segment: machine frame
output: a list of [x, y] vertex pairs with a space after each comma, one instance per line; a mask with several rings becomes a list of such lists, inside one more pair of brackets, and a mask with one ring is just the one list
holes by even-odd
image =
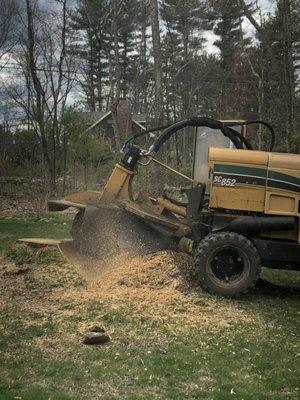
[[[248, 291], [255, 283], [259, 276], [261, 263], [265, 266], [293, 269], [300, 269], [300, 155], [275, 153], [254, 150], [246, 137], [244, 128], [244, 135], [231, 128], [237, 125], [247, 126], [252, 123], [262, 123], [270, 129], [271, 134], [270, 151], [275, 143], [273, 128], [261, 121], [219, 121], [203, 117], [181, 121], [165, 128], [146, 151], [131, 142], [140, 136], [151, 131], [136, 135], [128, 140], [123, 147], [121, 159], [116, 165], [102, 192], [92, 191], [76, 193], [59, 200], [49, 201], [49, 210], [60, 211], [72, 206], [80, 210], [84, 217], [87, 213], [86, 226], [93, 222], [93, 217], [88, 217], [89, 209], [103, 209], [122, 210], [139, 221], [143, 221], [161, 228], [178, 243], [182, 240], [189, 240], [195, 260], [195, 274], [203, 288], [213, 293], [226, 296], [238, 296]], [[211, 148], [208, 161], [211, 173], [211, 192], [208, 198], [205, 193], [206, 185], [175, 170], [154, 157], [164, 143], [175, 133], [186, 126], [205, 126], [219, 130], [232, 142], [236, 149], [223, 149]], [[142, 192], [136, 200], [132, 193], [132, 182], [138, 171], [138, 166], [150, 165], [151, 161], [187, 180], [192, 187], [185, 190], [188, 202], [184, 204], [164, 196], [155, 198]], [[257, 175], [242, 173], [247, 169], [257, 173]], [[34, 243], [33, 239], [24, 241]], [[84, 237], [80, 240], [89, 240]]]

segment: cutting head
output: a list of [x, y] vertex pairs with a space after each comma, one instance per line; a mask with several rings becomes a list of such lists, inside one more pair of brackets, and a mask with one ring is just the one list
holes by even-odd
[[101, 207], [87, 206], [86, 210], [80, 210], [75, 217], [71, 231], [73, 243], [63, 244], [60, 248], [64, 255], [68, 258], [72, 257], [73, 262], [77, 260], [77, 264], [105, 263], [117, 254], [127, 253], [140, 254], [145, 254], [168, 249], [175, 249], [178, 243], [178, 239], [173, 233], [165, 227], [146, 220], [126, 210], [113, 206], [112, 207], [106, 206]]

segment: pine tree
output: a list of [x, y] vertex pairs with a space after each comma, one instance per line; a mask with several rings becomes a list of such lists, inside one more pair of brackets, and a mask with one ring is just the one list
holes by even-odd
[[245, 47], [250, 44], [250, 40], [244, 38], [241, 26], [241, 21], [242, 13], [238, 1], [224, 0], [212, 1], [214, 12], [213, 17], [215, 21], [214, 30], [213, 28], [214, 33], [220, 37], [219, 39], [214, 42], [214, 45], [218, 47], [220, 51], [221, 63], [222, 68], [228, 73], [233, 69], [237, 61], [237, 58], [242, 54]]
[[[204, 40], [202, 34], [203, 29], [208, 28], [204, 17], [205, 11], [205, 2], [200, 0], [192, 0], [188, 2], [183, 0], [164, 0], [161, 5], [161, 15], [167, 28], [167, 32], [164, 39], [164, 48], [165, 53], [171, 56], [173, 61], [170, 63], [167, 56], [164, 58], [165, 70], [168, 71], [168, 76], [166, 76], [166, 87], [169, 89], [177, 85], [181, 98], [181, 109], [179, 113], [181, 117], [186, 117], [191, 113], [190, 100], [190, 95], [192, 88], [190, 83], [191, 71], [191, 65], [195, 56], [202, 50]], [[173, 114], [175, 115], [174, 103], [173, 105]]]
[[79, 0], [77, 9], [72, 16], [72, 22], [70, 27], [70, 31], [73, 36], [73, 44], [70, 49], [73, 54], [79, 57], [79, 62], [85, 79], [81, 83], [88, 107], [92, 111], [103, 108], [104, 101], [103, 86], [107, 83], [108, 69], [107, 53], [109, 45], [108, 40], [108, 31], [109, 25], [107, 21], [109, 10], [108, 5], [106, 0]]
[[[293, 151], [292, 141], [299, 143], [299, 139], [296, 134], [297, 130], [295, 128], [300, 122], [295, 111], [297, 100], [297, 86], [299, 55], [300, 44], [299, 39], [300, 14], [299, 9], [300, 4], [299, 0], [278, 0], [275, 12], [265, 23], [263, 27], [270, 40], [273, 57], [271, 61], [268, 57], [263, 59], [265, 75], [263, 91], [266, 103], [265, 107], [269, 118], [274, 122], [278, 132], [282, 132], [282, 138], [277, 140], [281, 150]], [[264, 50], [261, 44], [261, 52]]]
[[[135, 34], [138, 23], [137, 19], [139, 14], [138, 12], [139, 2], [136, 0], [126, 0], [122, 1], [118, 0], [79, 0], [77, 9], [73, 16], [72, 31], [75, 35], [72, 51], [79, 56], [83, 63], [84, 78], [82, 85], [88, 105], [91, 110], [110, 108], [111, 104], [116, 100], [116, 96], [126, 97], [130, 90], [129, 85], [133, 79], [131, 66], [135, 56]], [[109, 90], [106, 89], [109, 84]], [[116, 9], [115, 13], [112, 11]], [[116, 89], [120, 86], [119, 90]]]
[[151, 75], [151, 67], [149, 59], [149, 52], [150, 50], [148, 29], [150, 25], [150, 21], [148, 9], [144, 6], [143, 2], [138, 2], [135, 18], [136, 21], [133, 42], [134, 53], [131, 57], [130, 65], [129, 65], [127, 78], [130, 83], [129, 91], [134, 111], [148, 114], [149, 100], [149, 94], [150, 92], [149, 88]]
[[202, 18], [204, 13], [204, 2], [199, 0], [192, 0], [188, 1], [180, 0], [163, 0], [161, 7], [161, 15], [165, 22], [168, 30], [176, 33], [181, 39], [180, 49], [183, 53], [183, 58], [187, 63], [190, 52], [201, 47], [203, 40], [201, 36], [197, 35], [197, 37], [193, 36], [195, 31], [199, 34], [204, 27], [204, 19]]
[[249, 112], [252, 108], [252, 95], [249, 85], [243, 84], [250, 72], [250, 65], [247, 58], [247, 54], [251, 41], [249, 38], [245, 37], [242, 27], [242, 11], [238, 1], [224, 0], [210, 0], [211, 7], [209, 16], [213, 24], [213, 33], [219, 37], [213, 44], [219, 48], [219, 62], [221, 69], [219, 76], [219, 94], [218, 109], [220, 118], [233, 118], [237, 119], [250, 117]]
[[123, 8], [122, 12], [119, 12], [118, 21], [119, 32], [120, 52], [122, 71], [122, 78], [121, 91], [123, 97], [127, 97], [129, 90], [130, 81], [132, 77], [132, 62], [135, 57], [135, 32], [137, 28], [137, 21], [138, 13], [139, 9], [137, 0], [126, 0], [121, 3]]

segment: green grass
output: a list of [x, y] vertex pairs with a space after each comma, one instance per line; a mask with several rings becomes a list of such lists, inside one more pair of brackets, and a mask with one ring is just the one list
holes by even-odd
[[69, 232], [71, 223], [70, 219], [64, 218], [54, 213], [43, 218], [31, 217], [8, 218], [0, 217], [0, 253], [11, 244], [20, 238], [25, 237], [31, 238], [33, 237], [60, 238], [69, 237]]
[[263, 267], [261, 276], [266, 280], [271, 283], [277, 285], [281, 285], [285, 287], [292, 288], [300, 288], [300, 275], [299, 271], [286, 270], [282, 270], [278, 269], [278, 270], [264, 268]]
[[[89, 399], [93, 398], [110, 399], [242, 399], [297, 399], [298, 376], [297, 371], [299, 364], [298, 359], [292, 355], [295, 350], [297, 330], [294, 318], [296, 307], [293, 301], [275, 304], [282, 309], [280, 319], [275, 318], [274, 308], [268, 300], [263, 315], [266, 323], [262, 326], [234, 325], [221, 331], [202, 326], [177, 332], [150, 318], [146, 322], [131, 314], [130, 309], [124, 308], [117, 316], [115, 311], [106, 311], [106, 326], [113, 331], [111, 344], [101, 347], [85, 347], [80, 344], [80, 335], [68, 342], [64, 343], [64, 335], [77, 330], [77, 321], [70, 319], [61, 326], [53, 322], [49, 316], [42, 316], [49, 319], [40, 324], [38, 319], [29, 325], [23, 324], [22, 314], [8, 313], [2, 317], [6, 319], [6, 332], [1, 338], [1, 347], [4, 351], [1, 368], [2, 384], [0, 388], [0, 399], [10, 399], [16, 396], [27, 399], [37, 398], [66, 399]], [[263, 305], [255, 300], [247, 305], [259, 313]], [[100, 314], [98, 309], [94, 314], [90, 312], [82, 318], [88, 321]], [[62, 343], [63, 350], [58, 352], [53, 343], [53, 338]], [[44, 350], [35, 347], [36, 339], [44, 341]]]
[[[47, 291], [36, 294], [30, 293], [27, 300], [40, 305], [47, 301], [50, 305], [42, 310], [38, 307], [29, 313], [21, 300], [13, 297], [10, 303], [3, 306], [0, 316], [0, 399], [42, 400], [47, 399], [55, 400], [126, 399], [130, 400], [153, 399], [271, 400], [295, 400], [299, 398], [299, 302], [295, 293], [284, 290], [258, 290], [241, 300], [216, 299], [208, 294], [200, 294], [213, 311], [215, 307], [239, 309], [255, 317], [251, 323], [233, 320], [227, 325], [218, 326], [213, 323], [189, 324], [189, 320], [183, 316], [178, 320], [154, 318], [148, 315], [138, 315], [129, 300], [120, 307], [95, 299], [90, 300], [86, 303], [74, 303], [51, 296], [50, 290], [64, 290], [66, 283], [62, 281], [57, 287], [46, 286]], [[10, 237], [1, 236], [0, 243], [1, 249], [7, 249], [8, 244], [18, 237], [53, 233], [52, 237], [64, 236], [68, 225], [61, 226], [59, 219], [51, 217], [49, 222], [38, 220], [0, 220], [1, 227], [10, 232]], [[111, 336], [111, 342], [102, 346], [89, 347], [81, 344], [83, 334], [82, 327], [94, 324], [105, 325]], [[265, 270], [263, 275], [275, 283], [290, 287], [299, 285], [299, 275], [291, 272]], [[56, 271], [49, 273], [49, 282], [57, 276], [65, 273], [64, 266], [58, 262]], [[35, 268], [44, 268], [38, 255], [31, 260]], [[40, 282], [30, 282], [30, 288], [39, 287]], [[19, 249], [8, 252], [13, 259], [15, 251], [24, 251]], [[76, 287], [76, 280], [73, 276], [71, 283]]]
[[10, 244], [8, 248], [3, 250], [5, 258], [13, 262], [17, 265], [32, 264], [44, 265], [53, 264], [59, 264], [65, 262], [62, 255], [54, 248], [43, 247], [38, 250], [27, 245], [23, 243], [17, 243]]

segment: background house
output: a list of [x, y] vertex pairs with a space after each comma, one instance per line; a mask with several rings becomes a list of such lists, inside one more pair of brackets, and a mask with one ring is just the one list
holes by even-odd
[[[120, 98], [117, 103], [117, 120], [121, 135], [125, 138], [137, 133], [143, 130], [146, 130], [146, 114], [136, 113], [132, 111], [130, 103], [128, 99], [124, 98]], [[101, 130], [104, 137], [110, 139], [113, 148], [117, 147], [116, 146], [113, 123], [112, 111], [103, 112], [99, 111], [94, 112], [89, 112], [83, 113], [84, 118], [86, 121], [88, 126], [86, 132], [94, 130]]]

